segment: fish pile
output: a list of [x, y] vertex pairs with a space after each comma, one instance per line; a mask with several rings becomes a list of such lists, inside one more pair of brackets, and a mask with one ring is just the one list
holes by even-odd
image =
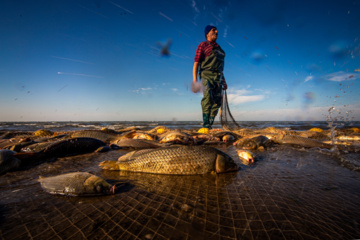
[[[4, 174], [37, 164], [63, 157], [95, 152], [115, 151], [120, 149], [129, 151], [126, 155], [119, 156], [119, 160], [107, 160], [100, 163], [100, 168], [105, 170], [143, 172], [155, 174], [167, 174], [184, 175], [214, 173], [221, 173], [239, 170], [238, 166], [230, 156], [215, 147], [219, 144], [233, 145], [236, 149], [237, 155], [242, 164], [249, 165], [253, 164], [257, 161], [256, 153], [280, 144], [300, 148], [336, 149], [342, 151], [359, 151], [359, 145], [360, 137], [358, 128], [339, 130], [335, 133], [336, 139], [332, 139], [333, 133], [316, 128], [305, 131], [291, 131], [272, 127], [258, 130], [248, 129], [242, 129], [234, 131], [227, 131], [220, 129], [214, 129], [207, 132], [192, 130], [174, 130], [161, 126], [145, 131], [135, 127], [117, 130], [106, 129], [98, 130], [88, 130], [69, 132], [52, 132], [48, 130], [41, 130], [34, 132], [5, 132], [0, 138], [0, 174]], [[62, 194], [74, 196], [89, 196], [113, 193], [115, 188], [104, 180], [89, 173], [76, 172], [38, 179], [42, 186], [47, 192], [54, 194]]]

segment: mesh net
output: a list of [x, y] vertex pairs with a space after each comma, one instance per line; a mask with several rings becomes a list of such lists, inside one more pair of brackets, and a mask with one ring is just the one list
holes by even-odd
[[223, 91], [223, 96], [222, 103], [220, 111], [220, 118], [221, 124], [224, 130], [231, 131], [235, 130], [239, 130], [241, 128], [236, 122], [231, 113], [229, 108], [226, 90]]

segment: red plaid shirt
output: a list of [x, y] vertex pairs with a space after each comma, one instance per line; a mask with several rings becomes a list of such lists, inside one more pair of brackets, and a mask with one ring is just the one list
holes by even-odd
[[198, 45], [195, 56], [195, 62], [197, 62], [201, 63], [207, 57], [210, 55], [213, 48], [213, 47], [217, 47], [219, 46], [217, 43], [208, 41], [203, 41], [205, 42], [202, 42]]

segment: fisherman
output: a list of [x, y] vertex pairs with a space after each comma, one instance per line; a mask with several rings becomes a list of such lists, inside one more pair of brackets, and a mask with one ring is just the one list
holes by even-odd
[[202, 83], [203, 89], [203, 97], [201, 102], [203, 117], [203, 128], [208, 131], [211, 127], [221, 105], [222, 99], [222, 89], [227, 90], [227, 85], [223, 74], [225, 53], [216, 42], [218, 34], [217, 27], [208, 24], [205, 28], [205, 35], [206, 41], [200, 43], [197, 47], [193, 69], [193, 86], [192, 91], [196, 94], [199, 90], [195, 88], [197, 81], [197, 75], [199, 72], [199, 77]]

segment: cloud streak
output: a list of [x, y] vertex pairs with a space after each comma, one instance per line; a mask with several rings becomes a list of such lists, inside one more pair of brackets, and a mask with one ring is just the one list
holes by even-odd
[[135, 14], [133, 12], [117, 4], [110, 1], [108, 2], [115, 6], [131, 14]]
[[104, 78], [103, 76], [91, 75], [84, 74], [80, 73], [73, 73], [61, 72], [57, 72], [58, 75], [66, 75], [81, 76], [85, 77], [100, 78]]
[[251, 91], [244, 89], [240, 89], [242, 90], [230, 90], [228, 95], [227, 95], [229, 103], [235, 105], [250, 102], [255, 102], [263, 100], [266, 97], [263, 95], [248, 95], [252, 92]]
[[307, 82], [313, 80], [321, 80], [328, 81], [339, 82], [355, 80], [360, 79], [360, 74], [358, 73], [352, 73], [341, 71], [339, 71], [337, 72], [321, 76], [320, 77], [308, 76], [305, 78], [304, 82]]
[[54, 58], [65, 60], [76, 62], [78, 62], [88, 64], [93, 64], [93, 63], [80, 60], [68, 58], [55, 56], [51, 56]]
[[159, 12], [159, 16], [160, 15], [170, 21], [173, 22], [173, 19], [172, 19], [163, 13], [161, 12]]

